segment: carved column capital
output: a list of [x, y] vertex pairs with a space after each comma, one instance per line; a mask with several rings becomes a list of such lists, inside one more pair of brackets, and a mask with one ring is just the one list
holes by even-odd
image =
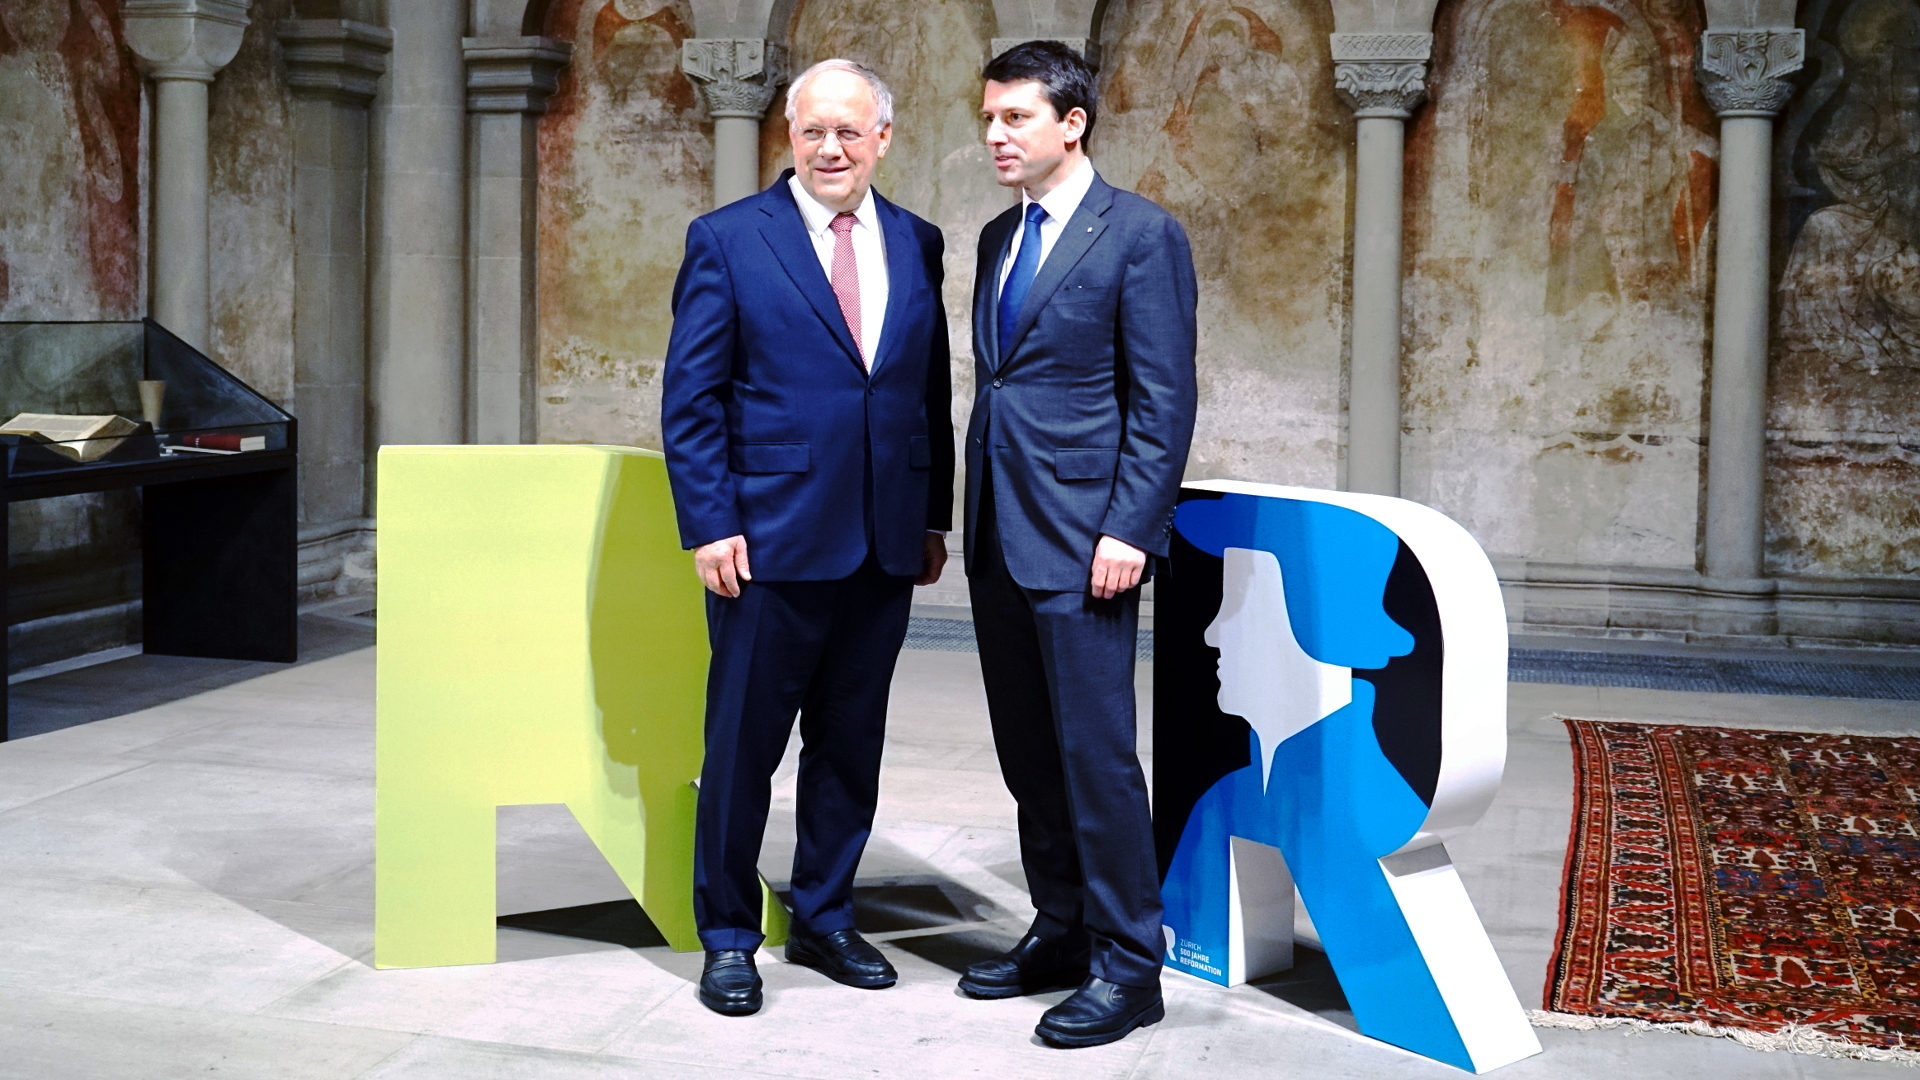
[[758, 120], [764, 116], [776, 93], [785, 80], [784, 49], [763, 39], [711, 39], [689, 38], [682, 42], [682, 70], [704, 92], [712, 117], [740, 117]]
[[542, 37], [508, 37], [486, 38], [465, 37], [461, 39], [467, 74], [467, 107], [470, 112], [494, 112], [544, 114], [549, 97], [557, 89], [560, 73], [571, 58], [571, 45], [561, 40]]
[[1406, 120], [1427, 95], [1426, 78], [1433, 37], [1430, 33], [1384, 32], [1380, 33], [1335, 33], [1330, 35], [1336, 89], [1359, 117], [1386, 117]]
[[380, 76], [385, 72], [393, 38], [391, 30], [350, 20], [311, 20], [289, 19], [278, 22], [277, 34], [287, 66], [289, 86], [296, 96], [334, 100], [363, 107], [375, 97]]
[[1785, 78], [1802, 67], [1804, 56], [1804, 31], [1795, 28], [1710, 30], [1703, 34], [1695, 73], [1708, 103], [1719, 116], [1774, 116], [1782, 110], [1793, 91], [1793, 84]]
[[156, 80], [185, 80], [207, 83], [237, 55], [248, 21], [246, 0], [125, 0], [121, 9], [126, 42], [144, 70]]

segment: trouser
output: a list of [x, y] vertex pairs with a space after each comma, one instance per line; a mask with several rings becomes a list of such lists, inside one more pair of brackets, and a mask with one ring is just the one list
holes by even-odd
[[1136, 750], [1134, 671], [1139, 595], [1137, 588], [1105, 601], [1086, 591], [1058, 592], [1024, 589], [1007, 570], [996, 522], [990, 469], [981, 477], [969, 584], [975, 628], [996, 749], [1006, 783], [1017, 803], [1022, 860], [1037, 915], [1033, 930], [1039, 935], [1089, 939], [1092, 973], [1111, 982], [1137, 986], [1157, 984], [1164, 950], [1159, 880], [1146, 787]]
[[853, 927], [852, 882], [873, 821], [890, 680], [908, 625], [912, 578], [887, 575], [870, 556], [852, 576], [828, 582], [747, 582], [737, 599], [707, 594], [711, 659], [707, 692], [706, 751], [699, 792], [696, 836], [694, 909], [704, 949], [755, 949], [763, 940], [757, 863], [769, 810], [772, 775], [783, 755], [797, 711], [802, 739], [797, 792], [797, 844], [792, 872], [793, 927], [813, 936]]

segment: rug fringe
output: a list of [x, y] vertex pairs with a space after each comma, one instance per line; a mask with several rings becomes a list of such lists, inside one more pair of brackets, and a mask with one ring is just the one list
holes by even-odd
[[[1892, 731], [1877, 728], [1865, 730], [1842, 725], [1825, 727], [1817, 731], [1791, 726], [1787, 721], [1748, 721], [1747, 729], [1772, 733], [1813, 735], [1818, 734], [1879, 739], [1908, 737], [1910, 733], [1904, 730]], [[1577, 721], [1596, 723], [1621, 723], [1649, 727], [1672, 726], [1695, 727], [1726, 727], [1725, 721], [1678, 717], [1667, 717], [1653, 720], [1622, 717], [1602, 717], [1580, 716], [1551, 712], [1545, 718], [1562, 722]]]
[[1653, 1022], [1623, 1017], [1598, 1017], [1540, 1010], [1528, 1010], [1529, 1021], [1534, 1027], [1579, 1030], [1626, 1029], [1634, 1035], [1654, 1031], [1671, 1031], [1705, 1037], [1727, 1038], [1756, 1051], [1797, 1053], [1833, 1058], [1886, 1062], [1920, 1070], [1920, 1051], [1896, 1050], [1860, 1045], [1811, 1029], [1789, 1024], [1778, 1032], [1763, 1032], [1740, 1028], [1713, 1025], [1703, 1021], [1679, 1022]]

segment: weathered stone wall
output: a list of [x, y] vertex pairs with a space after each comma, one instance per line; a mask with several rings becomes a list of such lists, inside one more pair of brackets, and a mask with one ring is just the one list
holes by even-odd
[[1827, 577], [1900, 577], [1920, 573], [1920, 8], [1907, 0], [1814, 0], [1801, 6], [1801, 24], [1808, 36], [1807, 63], [1776, 140], [1776, 262], [1779, 271], [1770, 388], [1767, 552], [1769, 572]]
[[143, 203], [142, 89], [140, 75], [124, 43], [117, 4], [102, 0], [13, 0], [0, 6], [0, 319], [126, 319], [141, 315], [144, 297], [141, 218]]
[[[1545, 563], [1688, 570], [1699, 560], [1718, 129], [1692, 73], [1703, 16], [1684, 0], [1464, 0], [1440, 6], [1429, 100], [1408, 127], [1403, 492], [1459, 518], [1495, 556]], [[1189, 229], [1201, 282], [1201, 409], [1190, 474], [1331, 486], [1341, 483], [1353, 121], [1332, 90], [1328, 9], [1317, 0], [1203, 4], [1129, 0], [1109, 5], [1101, 27], [1103, 112], [1090, 149], [1105, 177], [1165, 204]], [[1780, 126], [1776, 247], [1779, 319], [1774, 358], [1768, 552], [1772, 572], [1833, 577], [1896, 577], [1920, 569], [1920, 269], [1920, 17], [1908, 0], [1812, 0], [1801, 7], [1811, 46], [1801, 89]], [[577, 0], [556, 10], [550, 32], [576, 43], [576, 59], [541, 131], [541, 437], [657, 443], [658, 371], [670, 323], [665, 303], [688, 219], [707, 209], [712, 149], [704, 102], [678, 70], [677, 43], [692, 30], [685, 0]], [[971, 404], [970, 310], [973, 246], [980, 227], [1013, 197], [993, 184], [977, 121], [978, 69], [996, 32], [990, 3], [798, 0], [784, 29], [791, 72], [833, 54], [870, 63], [896, 87], [896, 141], [878, 173], [879, 190], [945, 230], [957, 423]], [[762, 126], [762, 182], [790, 163], [780, 100]]]
[[1322, 0], [1255, 0], [1197, 5], [1166, 0], [1136, 0], [1105, 21], [1101, 114], [1088, 148], [1106, 180], [1157, 201], [1182, 221], [1192, 244], [1199, 284], [1199, 414], [1188, 475], [1335, 487], [1340, 444], [1345, 235], [1348, 227], [1350, 112], [1335, 98], [1329, 54], [1330, 11]]
[[[124, 42], [118, 5], [101, 0], [21, 0], [0, 5], [0, 320], [135, 320], [147, 311], [143, 216], [147, 199], [142, 76]], [[255, 0], [241, 51], [211, 86], [209, 107], [211, 351], [214, 358], [267, 396], [286, 402], [292, 389], [291, 137], [287, 122], [288, 94], [272, 28], [291, 10], [291, 0]], [[11, 623], [71, 612], [117, 610], [119, 614], [65, 627], [57, 644], [32, 635], [15, 643], [14, 666], [123, 642], [138, 629], [128, 604], [138, 596], [139, 502], [134, 492], [120, 492], [27, 502], [9, 507]], [[34, 402], [0, 402], [0, 406], [30, 410]]]
[[1443, 6], [1437, 26], [1431, 96], [1410, 130], [1407, 187], [1403, 493], [1459, 519], [1492, 554], [1549, 562], [1689, 568], [1695, 564], [1703, 467], [1702, 410], [1712, 264], [1707, 242], [1717, 147], [1715, 120], [1700, 98], [1691, 68], [1699, 30], [1698, 11], [1676, 0], [1492, 0]]
[[[104, 0], [12, 0], [0, 4], [0, 320], [89, 320], [138, 318], [144, 309], [145, 285], [142, 219], [145, 187], [141, 77], [124, 43], [118, 5]], [[131, 492], [76, 496], [12, 504], [8, 507], [10, 624], [125, 601], [138, 574], [138, 500]], [[80, 648], [117, 645], [136, 624], [124, 614], [89, 628], [76, 628]], [[59, 652], [36, 638], [14, 635], [13, 668], [30, 666]], [[23, 391], [23, 399], [0, 401], [7, 413], [57, 407]]]
[[242, 46], [232, 62], [218, 74], [209, 94], [209, 155], [210, 357], [256, 390], [298, 414], [298, 403], [293, 401], [293, 139], [290, 117], [292, 100], [274, 28], [292, 13], [292, 0], [253, 0]]
[[540, 440], [660, 446], [660, 372], [671, 328], [670, 297], [689, 221], [711, 207], [712, 126], [695, 86], [680, 72], [680, 42], [691, 35], [691, 16], [685, 0], [568, 0], [554, 5], [548, 35], [573, 43], [573, 59], [539, 126], [538, 427]]

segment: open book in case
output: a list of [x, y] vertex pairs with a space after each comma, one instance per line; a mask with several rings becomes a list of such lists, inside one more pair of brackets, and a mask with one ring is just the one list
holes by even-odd
[[141, 465], [140, 473], [171, 459], [294, 449], [294, 418], [157, 323], [147, 320], [136, 322], [0, 322], [0, 442], [5, 448], [5, 476], [10, 484], [52, 471], [113, 471]]

